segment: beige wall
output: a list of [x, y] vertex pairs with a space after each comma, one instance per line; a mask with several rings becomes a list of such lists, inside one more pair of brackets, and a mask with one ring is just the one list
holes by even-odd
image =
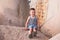
[[60, 40], [60, 33], [51, 38], [48, 40]]
[[29, 4], [28, 0], [20, 0], [21, 5], [20, 3], [19, 8], [20, 8], [19, 11], [19, 18], [20, 26], [24, 26], [28, 16], [29, 16]]
[[49, 0], [48, 3], [48, 9], [47, 18], [45, 23], [41, 29], [43, 33], [45, 33], [47, 35], [53, 36], [57, 34], [58, 33], [60, 33], [60, 4], [59, 0]]
[[[27, 0], [0, 0], [0, 16], [1, 14], [0, 18], [1, 22], [0, 20], [0, 24], [9, 25], [14, 25], [18, 26], [16, 25], [23, 26], [25, 25], [22, 23], [25, 23], [27, 17], [26, 14], [28, 14], [28, 5], [29, 7], [28, 2]], [[22, 16], [22, 20], [21, 18]], [[23, 22], [23, 20], [24, 20], [24, 21]], [[24, 25], [21, 25], [22, 24]]]
[[[0, 14], [3, 15], [3, 16], [1, 16], [1, 20], [3, 20], [3, 21], [0, 21], [0, 24], [9, 24], [9, 20], [11, 20], [14, 21], [16, 18], [18, 12], [17, 11], [19, 0], [0, 0]], [[4, 16], [4, 17], [3, 17]]]

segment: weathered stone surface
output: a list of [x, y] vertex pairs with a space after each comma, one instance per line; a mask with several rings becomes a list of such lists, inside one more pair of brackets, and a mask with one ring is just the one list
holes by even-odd
[[[26, 20], [28, 13], [29, 10], [27, 9], [29, 9], [28, 0], [0, 0], [0, 16], [1, 14], [0, 19], [3, 21], [0, 21], [0, 24], [9, 25], [22, 26], [20, 25], [24, 26], [24, 24]], [[23, 24], [23, 25], [22, 25], [22, 24]]]
[[49, 0], [48, 3], [48, 9], [47, 18], [44, 24], [43, 23], [43, 27], [41, 29], [42, 32], [47, 35], [52, 36], [57, 35], [55, 34], [60, 33], [60, 1], [59, 3], [60, 0]]
[[28, 31], [22, 30], [25, 28], [21, 27], [9, 26], [4, 25], [0, 25], [0, 40], [48, 40], [48, 39], [45, 35], [40, 32], [38, 32], [37, 37], [35, 37], [31, 39], [28, 38]]
[[19, 8], [20, 8], [19, 11], [19, 16], [20, 26], [24, 26], [28, 16], [29, 16], [29, 1], [27, 0], [20, 0], [20, 1], [19, 5], [20, 3]]
[[[5, 21], [1, 21], [2, 24], [11, 24], [13, 20], [14, 21], [16, 22], [17, 20], [18, 12], [17, 11], [19, 0], [0, 0], [0, 14], [4, 15], [2, 16], [1, 15], [1, 20], [5, 19], [3, 20]], [[4, 16], [4, 19], [3, 17]], [[13, 21], [13, 23], [14, 23], [14, 22]]]
[[30, 8], [36, 8], [37, 0], [30, 0], [30, 4], [29, 2], [30, 5]]
[[46, 0], [37, 0], [36, 9], [36, 14], [38, 18], [38, 22], [40, 26], [44, 23], [47, 15], [47, 9], [48, 5], [47, 7], [48, 1]]
[[48, 40], [60, 40], [60, 33], [51, 38]]

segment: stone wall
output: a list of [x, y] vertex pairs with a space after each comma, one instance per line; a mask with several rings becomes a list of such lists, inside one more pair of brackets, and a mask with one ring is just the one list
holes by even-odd
[[37, 0], [30, 0], [30, 4], [29, 2], [30, 5], [30, 8], [36, 8]]
[[47, 18], [45, 23], [41, 29], [42, 32], [47, 35], [52, 36], [56, 35], [56, 34], [60, 33], [60, 4], [59, 0], [49, 0], [48, 3], [48, 9]]
[[[0, 21], [0, 24], [9, 24], [10, 19], [12, 21], [15, 20], [17, 16], [17, 8], [18, 8], [18, 3], [19, 1], [16, 0], [0, 0], [0, 13], [2, 16], [1, 16], [1, 20], [3, 20], [3, 21]], [[4, 19], [4, 20], [3, 19]]]
[[30, 6], [29, 5], [29, 1], [27, 0], [20, 0], [21, 5], [20, 3], [19, 8], [19, 16], [20, 26], [24, 26], [25, 22], [26, 22], [27, 18], [29, 15], [29, 10]]
[[47, 10], [48, 0], [38, 0], [36, 6], [36, 14], [38, 18], [38, 22], [41, 27], [44, 23], [47, 16]]
[[[24, 24], [22, 23], [25, 23], [28, 13], [29, 9], [28, 1], [26, 0], [0, 0], [0, 17], [1, 21], [0, 19], [0, 25], [12, 25], [19, 26], [24, 26]], [[23, 25], [22, 25], [22, 24], [23, 24]]]
[[[51, 37], [57, 34], [58, 33], [60, 33], [60, 28], [59, 30], [60, 26], [60, 6], [59, 2], [60, 4], [59, 0], [38, 0], [36, 8], [36, 13], [37, 11], [36, 16], [37, 14], [39, 24], [41, 27], [41, 32], [42, 32], [48, 36]], [[42, 25], [43, 26], [41, 26], [41, 25]]]

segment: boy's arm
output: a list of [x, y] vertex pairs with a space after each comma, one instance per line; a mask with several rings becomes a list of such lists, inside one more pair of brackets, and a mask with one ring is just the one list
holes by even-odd
[[29, 16], [26, 22], [25, 27], [27, 28], [30, 17]]

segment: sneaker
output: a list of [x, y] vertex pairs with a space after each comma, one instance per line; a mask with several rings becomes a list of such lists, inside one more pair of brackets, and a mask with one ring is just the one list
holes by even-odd
[[37, 35], [37, 32], [34, 32], [34, 37], [38, 36]]
[[29, 38], [33, 38], [31, 33], [30, 35], [29, 33]]

